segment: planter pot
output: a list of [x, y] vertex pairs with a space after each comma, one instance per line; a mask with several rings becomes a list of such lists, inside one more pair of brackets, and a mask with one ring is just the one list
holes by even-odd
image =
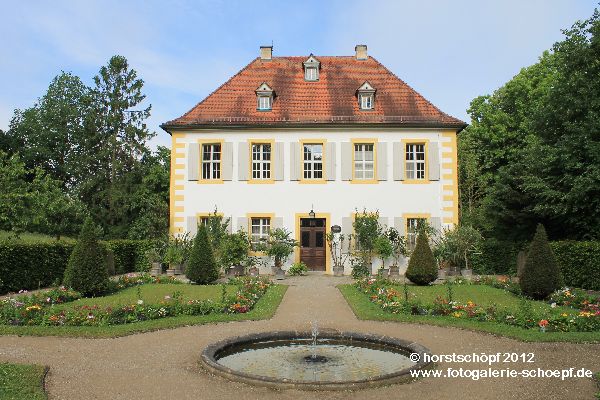
[[276, 266], [272, 266], [271, 269], [271, 273], [276, 276], [281, 269], [281, 268]]
[[259, 271], [258, 267], [253, 267], [249, 268], [249, 275], [252, 276], [257, 276], [259, 275]]
[[470, 269], [464, 269], [461, 271], [461, 275], [466, 278], [469, 278], [469, 280], [472, 276], [472, 270]]
[[460, 276], [461, 274], [461, 272], [460, 267], [451, 266], [447, 268], [447, 276]]
[[448, 269], [446, 268], [442, 268], [438, 270], [438, 279], [445, 280], [448, 275]]
[[281, 280], [285, 279], [285, 271], [283, 269], [279, 268], [278, 269], [278, 270], [275, 275], [275, 276], [277, 280]]
[[381, 278], [387, 279], [389, 276], [389, 269], [387, 268], [379, 268], [376, 275], [381, 276]]
[[400, 276], [399, 272], [400, 268], [397, 266], [391, 266], [389, 269], [389, 278], [392, 279], [398, 279]]
[[344, 267], [342, 266], [335, 266], [337, 267], [333, 267], [333, 270], [334, 276], [343, 276], [344, 274]]
[[236, 265], [229, 268], [228, 267], [227, 274], [229, 276], [242, 276], [245, 274], [244, 271], [244, 267], [240, 265]]
[[167, 275], [172, 276], [176, 275], [180, 275], [184, 273], [184, 268], [183, 264], [170, 264], [169, 268], [167, 270]]
[[151, 267], [150, 274], [153, 276], [157, 276], [162, 274], [162, 266], [160, 262], [152, 262]]

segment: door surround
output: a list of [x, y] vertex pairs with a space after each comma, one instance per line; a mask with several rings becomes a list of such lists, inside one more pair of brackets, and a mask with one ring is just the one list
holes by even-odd
[[[300, 222], [302, 218], [310, 218], [309, 213], [295, 213], [295, 238], [297, 242], [300, 242]], [[325, 274], [332, 274], [331, 261], [331, 256], [329, 246], [326, 240], [325, 247]], [[321, 218], [325, 219], [325, 232], [326, 234], [330, 232], [330, 224], [331, 220], [330, 213], [315, 213], [315, 218]], [[294, 262], [300, 262], [300, 247], [295, 247]]]

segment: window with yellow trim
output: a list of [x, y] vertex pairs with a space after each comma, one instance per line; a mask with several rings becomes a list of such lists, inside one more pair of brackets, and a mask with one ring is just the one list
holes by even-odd
[[318, 180], [323, 179], [323, 143], [304, 143], [303, 146], [303, 178], [307, 180]]
[[354, 143], [354, 175], [353, 179], [358, 180], [371, 180], [375, 178], [374, 173], [374, 143]]
[[406, 180], [425, 180], [425, 143], [407, 143], [405, 150], [405, 162]]
[[426, 222], [427, 222], [427, 218], [406, 218], [406, 226], [407, 246], [409, 250], [413, 250], [416, 245], [416, 241], [419, 229], [421, 229]]
[[250, 237], [253, 250], [255, 250], [258, 244], [267, 240], [269, 235], [271, 224], [271, 217], [252, 217], [250, 222], [250, 226], [251, 232]]
[[254, 143], [251, 145], [252, 153], [252, 180], [267, 180], [271, 179], [271, 165], [272, 161], [271, 159], [272, 151], [270, 143]]
[[221, 179], [221, 143], [207, 143], [202, 145], [202, 179], [205, 180]]

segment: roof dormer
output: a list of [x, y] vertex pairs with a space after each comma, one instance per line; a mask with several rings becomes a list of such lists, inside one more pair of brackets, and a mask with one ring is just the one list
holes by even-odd
[[308, 59], [303, 62], [304, 70], [304, 76], [306, 81], [318, 81], [319, 77], [320, 61], [317, 60], [312, 53], [311, 53]]
[[274, 97], [274, 92], [272, 88], [264, 81], [255, 91], [257, 98], [257, 110], [262, 111], [268, 111], [272, 110], [273, 99]]
[[374, 110], [374, 101], [376, 89], [366, 80], [357, 90], [359, 108], [362, 110]]

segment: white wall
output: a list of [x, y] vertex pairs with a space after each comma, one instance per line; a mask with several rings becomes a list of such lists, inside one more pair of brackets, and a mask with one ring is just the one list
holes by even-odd
[[[268, 130], [224, 130], [187, 132], [180, 137], [176, 137], [176, 143], [195, 143], [200, 139], [222, 139], [226, 142], [233, 142], [233, 179], [222, 184], [203, 184], [187, 180], [187, 167], [180, 170], [185, 178], [172, 183], [176, 185], [183, 185], [183, 190], [175, 190], [174, 195], [183, 195], [183, 199], [175, 204], [183, 207], [183, 211], [174, 214], [178, 218], [173, 227], [186, 231], [187, 217], [202, 213], [211, 212], [217, 207], [226, 217], [230, 217], [236, 231], [237, 217], [245, 217], [247, 213], [274, 213], [276, 217], [283, 217], [283, 226], [295, 233], [295, 213], [308, 213], [313, 205], [315, 213], [331, 213], [331, 225], [342, 225], [342, 218], [351, 216], [356, 209], [379, 210], [380, 216], [388, 219], [387, 226], [393, 226], [394, 218], [409, 213], [419, 214], [428, 213], [442, 221], [442, 227], [450, 225], [449, 221], [453, 216], [453, 211], [443, 211], [444, 207], [453, 206], [452, 201], [444, 200], [443, 195], [449, 196], [453, 191], [443, 191], [443, 185], [456, 185], [448, 176], [455, 171], [441, 166], [448, 166], [453, 160], [448, 157], [442, 157], [442, 153], [450, 151], [442, 145], [452, 140], [440, 130], [422, 129], [327, 129], [272, 129]], [[372, 184], [355, 184], [341, 180], [341, 142], [349, 142], [354, 138], [375, 138], [380, 142], [387, 142], [387, 180]], [[403, 139], [423, 139], [439, 143], [440, 180], [422, 184], [412, 184], [393, 180], [393, 143]], [[273, 139], [284, 144], [284, 180], [269, 184], [250, 184], [246, 181], [238, 181], [238, 143], [250, 139]], [[321, 184], [302, 184], [297, 181], [290, 181], [290, 143], [310, 138], [321, 139], [336, 143], [336, 180]], [[185, 156], [175, 159], [176, 169], [186, 165]], [[291, 256], [288, 265], [294, 260]], [[186, 152], [183, 147], [179, 152]]]

